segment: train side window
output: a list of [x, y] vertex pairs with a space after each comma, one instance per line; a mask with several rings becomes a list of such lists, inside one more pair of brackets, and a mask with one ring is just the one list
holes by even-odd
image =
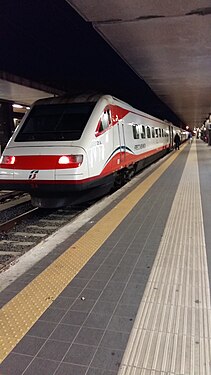
[[108, 128], [111, 123], [111, 117], [110, 112], [109, 110], [105, 110], [103, 113], [99, 122], [99, 126], [98, 131], [101, 132]]
[[146, 138], [146, 130], [144, 125], [142, 125], [142, 129], [141, 138], [144, 139]]
[[161, 129], [159, 127], [159, 137], [161, 137]]
[[134, 139], [139, 139], [139, 128], [137, 124], [134, 124], [132, 127], [133, 131], [133, 135]]
[[155, 130], [153, 126], [152, 129], [152, 138], [155, 138]]
[[155, 132], [155, 137], [158, 138], [158, 129], [156, 127]]
[[107, 112], [108, 120], [109, 125], [111, 125], [111, 121], [112, 123], [111, 118], [111, 112], [108, 108]]
[[164, 137], [165, 136], [164, 129], [162, 129], [162, 137]]
[[151, 138], [151, 133], [150, 128], [151, 127], [147, 126], [147, 138]]

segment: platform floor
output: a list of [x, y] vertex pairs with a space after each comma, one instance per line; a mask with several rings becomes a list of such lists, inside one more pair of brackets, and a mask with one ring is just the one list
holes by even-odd
[[1, 326], [0, 331], [0, 375], [211, 375], [211, 320], [210, 297], [211, 263], [211, 148], [198, 139], [192, 145], [186, 144], [166, 158], [152, 166], [114, 195], [104, 200], [81, 216], [76, 223], [69, 225], [27, 255], [9, 270], [0, 275]]

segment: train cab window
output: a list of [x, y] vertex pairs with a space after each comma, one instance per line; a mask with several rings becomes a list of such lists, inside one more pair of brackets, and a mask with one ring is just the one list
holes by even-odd
[[158, 129], [156, 127], [155, 132], [155, 137], [158, 138]]
[[102, 132], [108, 128], [111, 123], [111, 116], [110, 111], [109, 109], [104, 111], [99, 122], [98, 132]]
[[155, 130], [153, 126], [152, 129], [152, 138], [155, 138]]
[[137, 124], [133, 124], [132, 128], [133, 130], [133, 135], [134, 139], [139, 139], [139, 126]]
[[151, 138], [151, 133], [150, 128], [151, 127], [147, 126], [147, 138]]
[[15, 142], [45, 141], [76, 140], [80, 139], [84, 129], [96, 103], [59, 103], [55, 104], [49, 104], [35, 105], [27, 116], [23, 125], [15, 138]]
[[144, 139], [146, 138], [146, 130], [144, 125], [142, 125], [142, 129], [141, 138]]

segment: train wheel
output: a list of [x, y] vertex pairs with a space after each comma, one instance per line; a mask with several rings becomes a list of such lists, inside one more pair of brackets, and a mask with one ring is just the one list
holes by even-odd
[[114, 184], [114, 187], [118, 189], [119, 188], [125, 184], [130, 181], [135, 174], [136, 170], [135, 166], [134, 165], [127, 168], [125, 168], [119, 171], [116, 176]]

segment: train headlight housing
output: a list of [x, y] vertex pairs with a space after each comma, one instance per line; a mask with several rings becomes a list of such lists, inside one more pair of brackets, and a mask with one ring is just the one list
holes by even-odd
[[0, 164], [3, 165], [14, 165], [15, 161], [15, 156], [12, 156], [2, 155], [0, 159]]
[[63, 165], [69, 166], [71, 168], [76, 168], [80, 166], [82, 164], [83, 160], [83, 155], [63, 155], [59, 157], [58, 164]]

